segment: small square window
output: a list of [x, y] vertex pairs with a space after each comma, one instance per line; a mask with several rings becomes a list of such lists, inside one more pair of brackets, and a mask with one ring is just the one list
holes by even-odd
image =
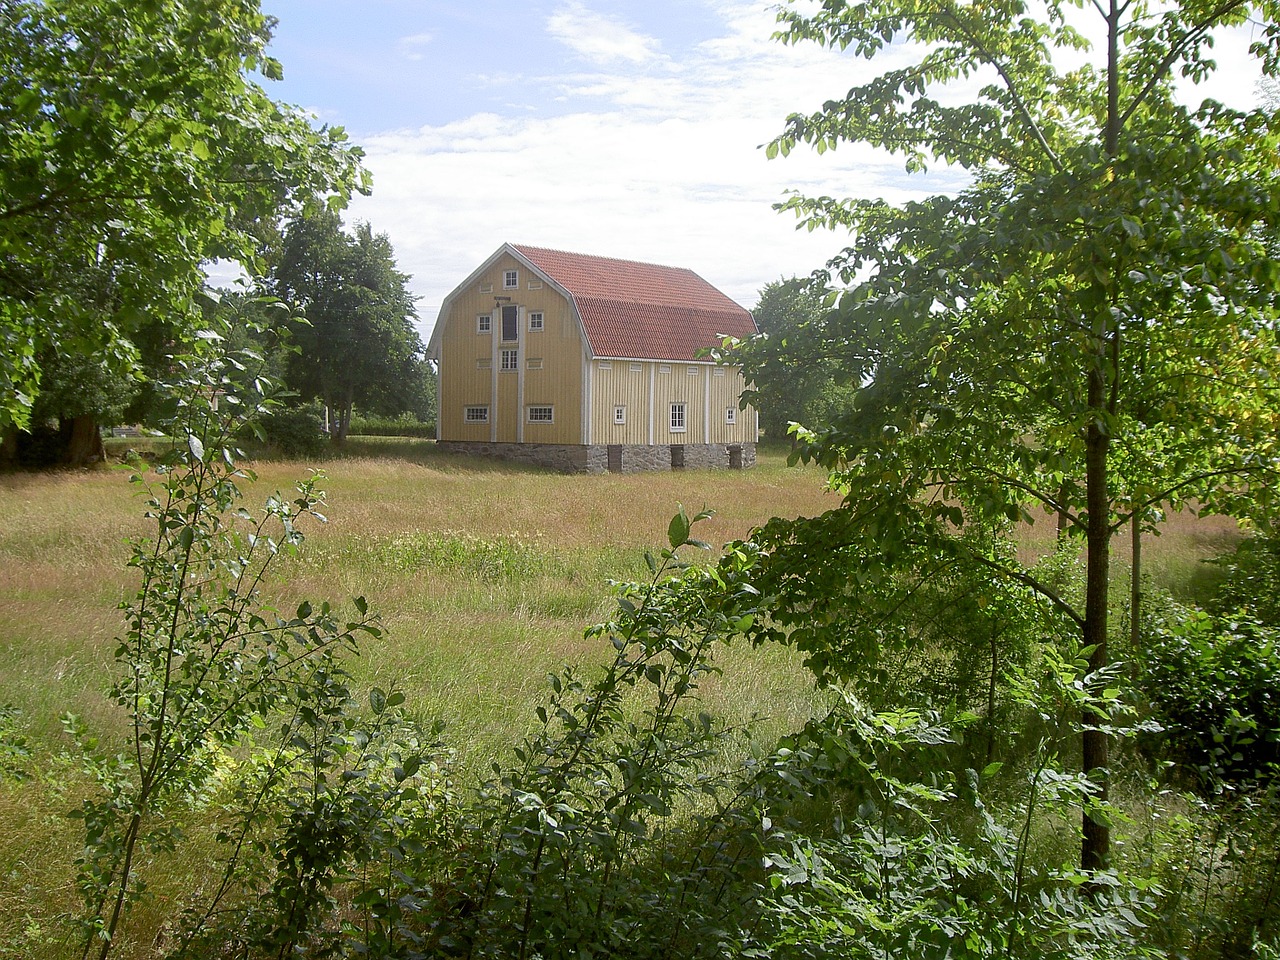
[[614, 408], [614, 413], [613, 422], [620, 425], [626, 423], [626, 409], [625, 405], [616, 405]]
[[476, 317], [477, 323], [476, 328], [478, 334], [486, 334], [491, 332], [491, 314], [481, 314]]
[[686, 404], [682, 402], [678, 403], [672, 403], [670, 409], [670, 428], [672, 432], [684, 432], [686, 429]]
[[486, 406], [469, 406], [465, 408], [465, 421], [468, 423], [487, 423], [489, 418], [489, 408]]
[[518, 270], [506, 270], [504, 273], [504, 289], [515, 289], [519, 287]]
[[529, 331], [540, 331], [544, 329], [544, 314], [541, 312], [531, 312], [529, 315]]
[[518, 350], [501, 350], [501, 365], [500, 369], [503, 371], [514, 371], [518, 369]]
[[528, 422], [533, 423], [553, 423], [554, 419], [553, 406], [530, 406], [528, 409]]
[[733, 407], [727, 407], [725, 413], [725, 423], [728, 425], [732, 425], [736, 424], [736, 420], [737, 408]]

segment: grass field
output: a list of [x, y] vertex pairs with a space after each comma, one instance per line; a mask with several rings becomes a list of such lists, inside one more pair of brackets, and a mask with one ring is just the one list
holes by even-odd
[[[283, 564], [274, 597], [287, 610], [303, 598], [341, 603], [362, 594], [388, 627], [384, 637], [366, 644], [352, 670], [361, 685], [398, 685], [419, 717], [446, 722], [446, 740], [458, 751], [457, 776], [468, 778], [531, 728], [548, 672], [567, 662], [586, 665], [610, 652], [583, 638], [583, 628], [608, 616], [612, 603], [607, 580], [644, 578], [643, 552], [665, 545], [667, 523], [678, 506], [716, 511], [694, 534], [716, 545], [738, 537], [772, 516], [815, 514], [837, 503], [814, 468], [787, 469], [782, 453], [763, 451], [758, 468], [740, 472], [689, 471], [623, 476], [562, 476], [436, 454], [430, 442], [354, 438], [343, 457], [325, 463], [329, 523], [310, 529], [302, 555]], [[25, 741], [36, 776], [25, 784], [0, 776], [0, 951], [47, 942], [52, 914], [76, 906], [70, 880], [77, 825], [64, 819], [80, 787], [61, 755], [73, 746], [58, 723], [63, 712], [76, 712], [109, 743], [120, 736], [120, 719], [106, 697], [121, 620], [118, 605], [136, 586], [126, 567], [128, 538], [147, 534], [140, 499], [128, 482], [128, 470], [0, 476], [0, 709], [0, 734]], [[779, 729], [799, 725], [821, 701], [799, 659], [788, 650], [731, 648], [720, 656], [725, 673], [703, 688], [707, 711], [731, 721], [764, 715]], [[1230, 521], [1177, 517], [1147, 550], [1151, 569], [1174, 587], [1188, 588], [1201, 573], [1200, 559], [1225, 551], [1238, 535]], [[307, 474], [310, 464], [258, 463], [259, 480], [245, 498], [250, 505]], [[1033, 530], [1030, 545], [1051, 534], [1051, 524]]]

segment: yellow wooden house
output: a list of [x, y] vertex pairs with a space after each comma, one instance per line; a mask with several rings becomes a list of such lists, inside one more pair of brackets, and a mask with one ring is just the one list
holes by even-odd
[[427, 352], [438, 367], [438, 442], [445, 449], [482, 454], [580, 472], [626, 472], [691, 467], [745, 467], [754, 464], [758, 426], [754, 409], [738, 405], [744, 384], [741, 368], [716, 364], [698, 354], [729, 336], [741, 338], [757, 332], [750, 313], [690, 270], [506, 243], [444, 299]]

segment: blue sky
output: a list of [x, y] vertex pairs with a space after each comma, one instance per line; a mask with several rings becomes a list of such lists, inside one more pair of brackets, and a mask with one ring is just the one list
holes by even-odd
[[[810, 195], [883, 197], [893, 202], [956, 188], [963, 180], [943, 169], [922, 178], [904, 176], [900, 161], [852, 143], [819, 157], [804, 149], [770, 162], [759, 147], [780, 131], [788, 112], [807, 111], [891, 66], [895, 50], [871, 63], [814, 46], [785, 46], [769, 39], [776, 24], [771, 2], [760, 0], [470, 0], [264, 0], [263, 9], [280, 19], [271, 51], [284, 65], [285, 81], [266, 85], [272, 97], [304, 107], [324, 123], [343, 126], [366, 151], [375, 192], [355, 200], [346, 214], [390, 235], [401, 270], [412, 275], [424, 335], [429, 334], [443, 297], [505, 241], [688, 267], [749, 308], [766, 282], [819, 269], [847, 240], [836, 233], [797, 231], [794, 218], [771, 209], [791, 188]], [[1221, 91], [1252, 90], [1252, 82], [1228, 70], [1217, 82]], [[1241, 48], [1219, 45], [1220, 61], [1233, 68], [1245, 60]]]

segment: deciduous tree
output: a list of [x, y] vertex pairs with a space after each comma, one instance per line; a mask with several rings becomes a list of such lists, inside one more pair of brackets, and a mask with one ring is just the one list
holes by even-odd
[[[910, 172], [944, 161], [972, 172], [970, 187], [897, 207], [878, 200], [792, 199], [784, 205], [812, 224], [852, 229], [855, 242], [828, 267], [849, 287], [813, 331], [822, 352], [839, 360], [851, 382], [865, 383], [850, 414], [809, 435], [807, 454], [832, 467], [846, 497], [843, 508], [820, 518], [770, 526], [761, 538], [772, 551], [779, 620], [831, 671], [856, 672], [857, 664], [839, 662], [841, 630], [865, 612], [891, 613], [883, 599], [907, 577], [928, 580], [958, 565], [987, 569], [991, 578], [1024, 585], [1075, 635], [1099, 683], [1110, 665], [1107, 600], [1112, 536], [1136, 514], [1190, 499], [1238, 514], [1272, 512], [1277, 446], [1266, 410], [1277, 401], [1276, 311], [1280, 272], [1267, 243], [1280, 216], [1277, 123], [1269, 112], [1182, 102], [1174, 81], [1202, 79], [1216, 67], [1210, 56], [1215, 36], [1254, 22], [1254, 53], [1269, 73], [1280, 56], [1276, 5], [1241, 1], [1152, 4], [1131, 0], [1030, 4], [1017, 0], [946, 0], [921, 6], [909, 0], [825, 1], [815, 7], [787, 6], [780, 14], [783, 42], [816, 42], [874, 60], [893, 49], [899, 64], [808, 115], [794, 114], [768, 151], [783, 155], [802, 142], [823, 150], [856, 140], [902, 155]], [[976, 552], [968, 531], [1041, 518], [1058, 513], [1083, 543], [1086, 583], [1079, 599], [1013, 555]], [[1103, 717], [1087, 708], [1082, 760], [1100, 802], [1107, 797], [1108, 740]], [[1082, 830], [1082, 866], [1096, 871], [1110, 860], [1106, 817], [1087, 807]], [[891, 629], [878, 617], [862, 633]]]
[[257, 81], [281, 76], [281, 65], [266, 54], [272, 22], [253, 0], [155, 0], [4, 0], [0, 10], [0, 267], [0, 432], [27, 425], [41, 381], [42, 359], [52, 351], [64, 357], [90, 356], [120, 377], [137, 366], [132, 334], [157, 317], [188, 331], [199, 316], [194, 300], [204, 283], [203, 265], [214, 257], [254, 264], [259, 236], [283, 212], [305, 209], [325, 198], [338, 204], [366, 185], [358, 150], [347, 143], [341, 129], [316, 129], [303, 113], [273, 101]]
[[376, 413], [398, 414], [417, 402], [427, 373], [421, 339], [415, 327], [415, 297], [407, 290], [408, 276], [396, 268], [393, 249], [386, 234], [375, 234], [367, 223], [358, 224], [353, 235], [344, 234], [338, 214], [322, 211], [294, 221], [287, 230], [280, 260], [273, 272], [270, 291], [306, 316], [307, 325], [296, 330], [293, 340], [299, 350], [289, 361], [288, 384], [305, 398], [320, 398], [333, 413], [332, 436], [339, 443], [345, 439], [355, 403]]

